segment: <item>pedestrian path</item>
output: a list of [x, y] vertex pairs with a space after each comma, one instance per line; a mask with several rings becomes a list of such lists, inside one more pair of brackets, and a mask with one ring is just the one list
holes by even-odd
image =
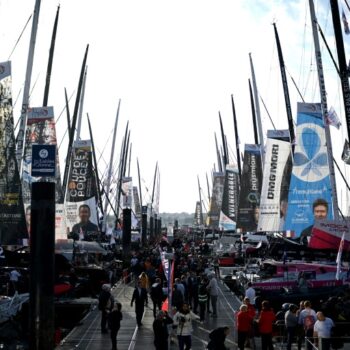
[[[116, 300], [123, 304], [123, 318], [118, 336], [118, 350], [141, 350], [154, 348], [153, 341], [154, 339], [152, 326], [154, 318], [151, 307], [146, 307], [142, 322], [143, 326], [139, 328], [136, 325], [136, 319], [134, 309], [130, 305], [133, 287], [129, 285], [119, 284], [112, 291]], [[234, 313], [239, 307], [239, 301], [226, 286], [220, 283], [220, 294], [218, 300], [218, 318], [207, 317], [204, 323], [193, 322], [193, 326], [194, 330], [192, 338], [192, 349], [205, 349], [209, 338], [209, 334], [213, 329], [223, 326], [230, 326], [231, 332], [226, 343], [228, 348], [232, 349], [236, 349], [234, 338]], [[84, 350], [103, 350], [111, 348], [111, 344], [109, 334], [101, 334], [100, 327], [100, 312], [96, 306], [87, 316], [62, 342], [58, 349], [63, 350], [79, 349]], [[176, 341], [170, 345], [170, 350], [178, 349]]]

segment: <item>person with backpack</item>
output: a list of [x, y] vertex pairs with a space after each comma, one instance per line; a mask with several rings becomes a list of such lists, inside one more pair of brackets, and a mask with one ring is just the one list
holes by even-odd
[[276, 319], [275, 313], [273, 311], [270, 307], [270, 303], [266, 300], [262, 302], [262, 309], [259, 316], [258, 320], [259, 330], [261, 337], [262, 350], [273, 350], [272, 336], [273, 328], [273, 324], [275, 323]]
[[109, 326], [112, 345], [112, 350], [117, 350], [117, 335], [120, 328], [120, 323], [123, 317], [121, 311], [122, 307], [121, 303], [115, 303], [114, 307], [110, 313], [108, 315], [108, 322]]
[[107, 327], [107, 316], [109, 311], [113, 309], [114, 305], [114, 299], [110, 291], [111, 291], [111, 286], [108, 284], [102, 284], [102, 289], [99, 296], [99, 300], [98, 307], [101, 312], [101, 333], [107, 333], [108, 331], [106, 325]]
[[210, 340], [207, 347], [208, 350], [227, 350], [227, 348], [225, 345], [225, 341], [227, 336], [229, 335], [230, 329], [230, 328], [226, 326], [224, 327], [220, 327], [213, 330], [209, 335]]
[[156, 317], [156, 310], [158, 306], [158, 311], [160, 311], [162, 308], [163, 296], [163, 291], [162, 287], [161, 280], [160, 278], [156, 278], [155, 282], [151, 287], [151, 291], [150, 293], [151, 299], [153, 303], [153, 314], [155, 319]]
[[312, 350], [313, 348], [312, 343], [313, 345], [313, 329], [317, 318], [316, 313], [311, 307], [311, 302], [307, 300], [307, 301], [304, 302], [304, 309], [300, 312], [298, 321], [300, 326], [302, 326], [305, 333], [305, 337], [308, 338], [307, 341], [307, 350]]

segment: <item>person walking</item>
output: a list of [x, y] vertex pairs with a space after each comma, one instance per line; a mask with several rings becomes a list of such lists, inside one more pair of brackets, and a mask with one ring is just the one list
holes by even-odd
[[131, 307], [133, 307], [133, 303], [135, 302], [135, 307], [136, 319], [138, 327], [142, 327], [142, 319], [144, 311], [144, 305], [148, 306], [148, 299], [147, 292], [145, 288], [142, 288], [142, 283], [139, 279], [137, 287], [134, 290], [132, 297], [131, 303]]
[[238, 337], [237, 341], [239, 350], [244, 350], [246, 339], [247, 341], [249, 331], [251, 330], [253, 320], [251, 316], [248, 312], [248, 308], [247, 305], [243, 304], [240, 306], [240, 310], [237, 314], [237, 331]]
[[291, 347], [295, 337], [298, 325], [298, 321], [297, 312], [298, 308], [296, 305], [292, 304], [289, 307], [289, 309], [285, 314], [284, 320], [287, 333], [287, 350], [291, 350]]
[[198, 301], [200, 312], [200, 322], [203, 323], [205, 319], [205, 312], [208, 298], [208, 294], [205, 283], [203, 280], [200, 284], [198, 294]]
[[230, 329], [230, 328], [226, 326], [224, 327], [220, 327], [213, 330], [209, 335], [210, 340], [207, 347], [208, 350], [227, 350], [227, 348], [225, 345], [225, 341], [227, 336], [229, 335]]
[[302, 326], [304, 331], [307, 344], [307, 350], [312, 350], [313, 348], [313, 344], [312, 346], [313, 340], [313, 327], [317, 319], [316, 312], [311, 307], [311, 302], [307, 300], [307, 301], [304, 302], [304, 309], [300, 312], [298, 321], [300, 326]]
[[153, 323], [154, 339], [155, 350], [168, 350], [168, 339], [169, 335], [168, 330], [168, 325], [173, 323], [173, 321], [169, 316], [167, 312], [165, 311], [160, 310], [156, 318]]
[[144, 272], [143, 272], [139, 275], [139, 279], [141, 283], [141, 287], [147, 291], [149, 288], [149, 279], [146, 273]]
[[177, 325], [177, 333], [179, 348], [179, 350], [190, 350], [192, 346], [192, 340], [191, 335], [193, 330], [192, 325], [192, 321], [200, 318], [191, 311], [188, 304], [183, 304], [182, 309], [174, 315], [174, 324]]
[[156, 278], [155, 283], [152, 285], [150, 294], [152, 302], [153, 302], [153, 312], [154, 318], [156, 318], [157, 306], [159, 312], [162, 308], [163, 296], [163, 291], [162, 287], [161, 280], [160, 278]]
[[109, 326], [112, 345], [112, 350], [117, 350], [117, 335], [120, 328], [120, 323], [123, 317], [121, 311], [122, 307], [121, 303], [115, 303], [114, 307], [110, 313], [108, 315], [108, 322]]
[[211, 302], [213, 313], [213, 315], [212, 315], [215, 319], [217, 316], [217, 303], [219, 291], [219, 288], [217, 280], [214, 274], [210, 275], [210, 280], [207, 288], [210, 295]]
[[188, 278], [188, 289], [189, 303], [192, 307], [194, 313], [197, 313], [198, 307], [198, 293], [199, 285], [198, 278], [195, 272], [193, 270], [190, 274], [190, 275]]
[[101, 333], [106, 333], [108, 332], [107, 327], [107, 317], [109, 312], [113, 309], [114, 305], [114, 299], [110, 291], [111, 291], [111, 286], [108, 284], [102, 284], [102, 289], [99, 296], [99, 300], [98, 307], [101, 312]]
[[262, 350], [273, 350], [272, 337], [273, 325], [276, 319], [275, 313], [273, 311], [270, 307], [270, 303], [266, 300], [262, 302], [262, 309], [258, 318], [259, 330], [261, 337]]
[[[331, 318], [325, 317], [325, 315], [321, 312], [317, 312], [316, 317], [317, 315], [317, 320], [314, 325], [313, 332], [313, 337], [316, 338], [316, 346], [321, 348], [323, 350], [330, 350], [331, 346], [331, 332], [335, 325]], [[319, 340], [321, 340], [321, 345], [319, 341]]]
[[253, 323], [256, 315], [256, 311], [255, 308], [250, 302], [249, 298], [245, 297], [243, 301], [243, 304], [247, 306], [247, 311], [251, 318], [252, 319], [251, 324], [251, 328], [248, 333], [247, 338], [247, 345], [250, 345], [250, 348], [254, 350], [256, 347], [255, 348], [254, 330]]
[[252, 283], [250, 282], [247, 283], [247, 288], [245, 292], [245, 297], [247, 297], [250, 301], [250, 302], [254, 307], [255, 305], [255, 300], [256, 294], [255, 290], [252, 286]]

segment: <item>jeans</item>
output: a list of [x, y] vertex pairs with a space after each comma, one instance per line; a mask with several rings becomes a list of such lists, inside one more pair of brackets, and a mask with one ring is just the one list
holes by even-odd
[[247, 334], [249, 333], [245, 332], [242, 332], [238, 331], [238, 349], [240, 350], [244, 350], [245, 344], [246, 338], [247, 340]]
[[313, 345], [312, 347], [313, 341], [313, 328], [306, 330], [305, 333], [305, 337], [307, 338], [306, 343], [306, 349], [309, 350], [313, 350]]
[[212, 294], [211, 299], [211, 303], [214, 317], [215, 316], [217, 315], [217, 302], [218, 296], [213, 296]]
[[[178, 338], [179, 350], [190, 350], [191, 348], [192, 343], [191, 342], [191, 335], [184, 336], [180, 335], [178, 335]], [[185, 347], [186, 345], [186, 349]]]
[[287, 350], [291, 350], [291, 348], [295, 335], [296, 331], [296, 327], [288, 327], [287, 330]]
[[157, 308], [158, 306], [158, 310], [159, 312], [162, 308], [162, 301], [160, 300], [152, 300], [153, 302], [153, 312], [154, 318], [156, 318]]
[[107, 312], [105, 310], [101, 310], [101, 331], [104, 332], [107, 330]]
[[324, 350], [330, 350], [331, 348], [331, 339], [329, 338], [323, 338], [319, 339], [321, 340], [321, 349]]
[[272, 334], [270, 333], [264, 333], [266, 334], [261, 334], [261, 338], [262, 350], [273, 350], [272, 338]]
[[200, 321], [204, 321], [205, 317], [206, 304], [204, 303], [199, 303], [200, 313]]
[[112, 344], [112, 348], [113, 350], [117, 349], [117, 336], [119, 329], [113, 329], [113, 331], [112, 329], [110, 333]]

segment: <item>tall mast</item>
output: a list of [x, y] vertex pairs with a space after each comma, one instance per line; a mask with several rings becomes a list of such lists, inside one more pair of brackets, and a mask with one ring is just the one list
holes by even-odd
[[[70, 137], [71, 121], [70, 113], [69, 102], [67, 94], [67, 91], [65, 87], [64, 91], [65, 89], [65, 100], [66, 108], [67, 122], [68, 136]], [[70, 138], [69, 140], [70, 143]]]
[[257, 124], [256, 119], [254, 102], [252, 90], [250, 79], [248, 79], [249, 84], [249, 88], [251, 105], [252, 116], [254, 135], [254, 140], [256, 145], [258, 145], [260, 144], [259, 141], [257, 128]]
[[198, 184], [199, 195], [200, 205], [200, 225], [204, 224], [203, 223], [203, 216], [202, 201], [201, 188], [200, 183], [199, 176], [197, 176]]
[[132, 154], [132, 143], [130, 143], [129, 159], [128, 166], [128, 177], [130, 177], [131, 164]]
[[151, 208], [151, 212], [153, 209], [153, 204], [154, 200], [155, 188], [157, 175], [158, 167], [158, 161], [156, 164], [154, 176], [153, 187], [152, 193]]
[[[101, 184], [98, 171], [97, 163], [96, 154], [92, 129], [90, 121], [89, 114], [87, 114], [87, 117], [89, 132], [92, 148], [93, 164], [94, 172], [95, 170], [96, 181], [98, 200], [98, 205], [104, 218], [104, 224], [105, 222], [105, 218], [104, 214], [107, 210], [104, 210], [102, 201]], [[102, 229], [102, 232], [105, 232], [105, 225]], [[108, 192], [106, 196], [108, 199]]]
[[260, 143], [262, 151], [262, 155], [263, 155], [264, 143], [264, 138], [263, 129], [262, 125], [260, 108], [259, 99], [256, 80], [254, 67], [253, 64], [252, 57], [251, 53], [249, 53], [250, 65], [251, 68], [252, 82], [254, 96], [254, 100], [256, 116], [258, 131]]
[[223, 148], [223, 163], [224, 169], [228, 163], [228, 151], [226, 146], [225, 137], [223, 126], [221, 115], [220, 111], [219, 110], [219, 115], [220, 127], [222, 140]]
[[27, 116], [27, 110], [29, 106], [29, 101], [31, 81], [34, 56], [35, 47], [39, 16], [40, 10], [41, 0], [36, 0], [35, 3], [31, 34], [30, 41], [27, 63], [25, 81], [23, 92], [23, 97], [19, 129], [16, 142], [17, 144], [16, 156], [18, 165], [19, 174], [21, 174], [21, 166], [24, 149], [25, 130], [26, 126]]
[[115, 146], [117, 130], [118, 126], [119, 116], [120, 106], [121, 100], [119, 99], [117, 111], [116, 115], [114, 128], [113, 132], [113, 136], [111, 152], [109, 165], [107, 179], [107, 186], [105, 195], [106, 195], [104, 206], [104, 213], [105, 213], [103, 222], [102, 231], [105, 232], [106, 225], [107, 219], [107, 215], [108, 199], [110, 191], [111, 179], [112, 175], [114, 158]]
[[338, 0], [330, 0], [335, 38], [336, 42], [340, 75], [342, 87], [343, 95], [344, 108], [346, 120], [348, 136], [348, 141], [350, 138], [350, 90], [349, 81], [348, 70], [345, 53], [341, 25], [338, 4]]
[[72, 153], [74, 136], [75, 132], [76, 125], [78, 113], [79, 104], [81, 93], [85, 68], [88, 54], [89, 46], [90, 45], [87, 45], [81, 69], [80, 75], [77, 92], [73, 115], [71, 129], [70, 127], [69, 134], [69, 144], [68, 146], [66, 160], [65, 169], [62, 188], [63, 190], [64, 195], [65, 195], [68, 178], [68, 174], [69, 170], [71, 157]]
[[238, 131], [236, 114], [234, 100], [232, 93], [231, 95], [231, 99], [233, 116], [234, 128], [235, 138], [236, 150], [236, 154], [238, 169], [240, 179], [241, 177], [241, 166], [240, 151], [239, 142]]
[[310, 13], [312, 26], [313, 35], [315, 52], [315, 56], [317, 68], [322, 110], [325, 130], [326, 141], [327, 145], [328, 160], [330, 172], [331, 188], [334, 213], [334, 218], [337, 220], [339, 217], [339, 210], [337, 194], [336, 187], [334, 166], [333, 159], [332, 143], [331, 140], [330, 128], [327, 121], [328, 114], [327, 97], [324, 77], [322, 59], [317, 28], [317, 22], [313, 0], [309, 0]]
[[140, 198], [140, 202], [141, 208], [142, 210], [142, 204], [143, 206], [142, 200], [142, 196], [141, 181], [140, 170], [139, 161], [137, 157], [137, 162], [138, 178], [139, 188]]
[[218, 145], [216, 133], [214, 133], [215, 137], [216, 152], [217, 154], [218, 169], [221, 173], [223, 170], [222, 164], [221, 157]]
[[76, 140], [80, 140], [81, 127], [83, 110], [84, 101], [85, 93], [86, 82], [87, 76], [87, 67], [86, 65], [84, 76], [83, 84], [82, 88], [81, 97], [79, 105], [78, 121], [76, 137]]
[[287, 116], [288, 120], [288, 124], [290, 135], [290, 139], [293, 145], [295, 141], [295, 134], [292, 114], [290, 101], [288, 85], [283, 56], [279, 38], [276, 25], [277, 24], [273, 23], [275, 36], [276, 40], [280, 69], [281, 75], [284, 94], [286, 109]]
[[126, 175], [126, 168], [128, 160], [129, 153], [130, 141], [130, 130], [129, 130], [127, 139], [126, 148], [124, 159], [123, 170], [123, 177], [127, 176]]
[[209, 203], [211, 199], [210, 193], [210, 189], [208, 175], [206, 172], [206, 178], [207, 186], [208, 198]]
[[43, 106], [47, 106], [50, 86], [51, 76], [53, 61], [55, 47], [55, 43], [57, 31], [59, 15], [60, 10], [60, 6], [58, 6], [57, 10], [54, 24], [49, 53], [49, 57], [46, 76], [46, 82], [45, 86], [43, 102]]

